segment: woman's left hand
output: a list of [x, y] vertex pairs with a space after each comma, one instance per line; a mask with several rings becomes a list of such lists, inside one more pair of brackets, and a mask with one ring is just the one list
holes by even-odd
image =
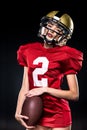
[[45, 91], [46, 90], [46, 86], [45, 88], [35, 88], [28, 91], [29, 92], [24, 95], [28, 97], [29, 97], [42, 95]]

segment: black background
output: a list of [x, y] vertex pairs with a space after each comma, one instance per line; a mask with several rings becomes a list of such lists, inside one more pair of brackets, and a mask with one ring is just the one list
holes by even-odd
[[78, 74], [79, 87], [80, 91], [80, 98], [78, 102], [70, 102], [71, 110], [72, 110], [73, 122], [72, 130], [80, 130], [87, 129], [87, 124], [86, 126], [87, 118], [87, 111], [86, 113], [87, 107], [86, 108], [87, 100], [87, 87], [86, 83], [87, 77], [87, 57], [86, 38], [87, 30], [86, 17], [87, 17], [86, 13], [85, 2], [81, 0], [31, 0], [33, 1], [23, 2], [22, 1], [19, 3], [14, 1], [7, 3], [6, 2], [1, 4], [1, 13], [0, 18], [1, 16], [1, 21], [0, 28], [1, 26], [0, 33], [1, 33], [0, 38], [0, 50], [1, 55], [0, 64], [1, 65], [0, 70], [0, 81], [1, 79], [0, 86], [1, 89], [0, 94], [0, 130], [20, 130], [25, 129], [21, 126], [20, 126], [14, 118], [18, 93], [20, 89], [21, 85], [21, 81], [23, 72], [23, 68], [18, 65], [16, 58], [16, 53], [19, 46], [28, 42], [35, 41], [37, 40], [37, 35], [39, 27], [40, 19], [49, 12], [53, 10], [58, 10], [63, 11], [67, 13], [71, 16], [73, 20], [75, 25], [74, 30], [74, 34], [73, 32], [72, 38], [69, 42], [70, 46], [74, 47], [83, 52], [84, 56], [83, 66], [81, 70]]

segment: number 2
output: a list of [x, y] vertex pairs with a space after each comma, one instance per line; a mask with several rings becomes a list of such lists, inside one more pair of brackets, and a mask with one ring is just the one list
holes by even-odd
[[47, 58], [45, 57], [40, 57], [36, 58], [33, 62], [34, 65], [39, 65], [37, 64], [42, 63], [42, 68], [35, 68], [35, 70], [33, 72], [33, 76], [34, 86], [36, 86], [47, 87], [48, 85], [48, 79], [47, 78], [43, 78], [40, 80], [38, 79], [38, 75], [42, 75], [46, 73], [48, 69], [49, 62]]

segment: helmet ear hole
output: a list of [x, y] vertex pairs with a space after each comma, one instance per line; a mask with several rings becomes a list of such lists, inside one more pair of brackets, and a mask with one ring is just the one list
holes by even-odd
[[71, 39], [71, 35], [69, 33], [67, 36], [67, 40]]

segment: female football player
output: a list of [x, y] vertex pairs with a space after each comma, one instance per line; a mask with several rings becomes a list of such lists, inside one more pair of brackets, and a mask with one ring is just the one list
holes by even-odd
[[[80, 70], [82, 66], [83, 57], [83, 53], [80, 51], [74, 48], [70, 47], [66, 45], [67, 42], [72, 36], [74, 28], [74, 24], [72, 18], [66, 13], [62, 13], [58, 11], [52, 11], [42, 18], [40, 23], [40, 27], [38, 35], [40, 37], [43, 39], [43, 42], [38, 41], [34, 43], [29, 43], [20, 46], [17, 52], [17, 59], [20, 65], [24, 66], [24, 70], [22, 86], [19, 93], [16, 110], [15, 115], [16, 120], [22, 124], [27, 130], [71, 130], [72, 122], [72, 118], [71, 111], [68, 100], [78, 100], [79, 98], [79, 87], [77, 78], [77, 74]], [[42, 97], [44, 107], [43, 114], [40, 120], [37, 125], [38, 126], [27, 126], [23, 119], [29, 119], [26, 116], [21, 114], [22, 108], [23, 103], [26, 97], [31, 97], [36, 95]], [[66, 90], [62, 88], [61, 87], [65, 76], [66, 76], [68, 87]]]

